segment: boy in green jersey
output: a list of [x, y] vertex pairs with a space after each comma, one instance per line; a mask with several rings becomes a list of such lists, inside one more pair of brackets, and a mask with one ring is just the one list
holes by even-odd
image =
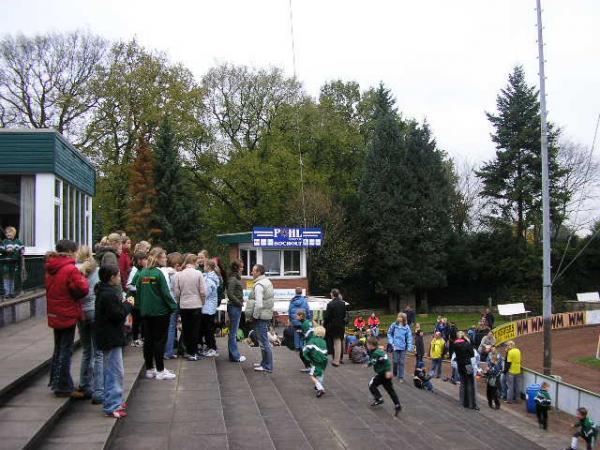
[[325, 333], [325, 328], [321, 326], [317, 326], [312, 333], [304, 346], [302, 351], [303, 357], [310, 365], [309, 374], [313, 383], [314, 383], [317, 397], [318, 398], [325, 394], [323, 383], [323, 379], [328, 360], [326, 343], [324, 339]]
[[378, 388], [379, 385], [383, 385], [384, 389], [388, 392], [395, 406], [395, 417], [402, 410], [401, 405], [397, 395], [393, 386], [393, 375], [390, 361], [386, 352], [379, 348], [377, 338], [371, 336], [367, 341], [367, 348], [369, 359], [367, 366], [372, 366], [375, 372], [375, 376], [369, 381], [369, 389], [374, 398], [371, 406], [377, 406], [383, 404], [384, 401]]
[[586, 449], [590, 450], [593, 448], [597, 434], [597, 430], [595, 424], [588, 416], [588, 412], [586, 408], [581, 407], [577, 409], [576, 418], [579, 420], [572, 426], [575, 428], [582, 428], [574, 434], [572, 438], [571, 444], [572, 445], [565, 450], [573, 450], [577, 449], [578, 443], [578, 439], [581, 438], [586, 442]]
[[548, 411], [551, 406], [551, 400], [550, 395], [548, 391], [549, 385], [547, 382], [543, 382], [540, 389], [537, 394], [535, 398], [536, 408], [536, 413], [538, 421], [539, 427], [547, 430], [548, 415]]

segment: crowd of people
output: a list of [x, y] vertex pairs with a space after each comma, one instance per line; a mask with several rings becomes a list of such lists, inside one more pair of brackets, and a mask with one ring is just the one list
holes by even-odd
[[[219, 356], [215, 336], [218, 305], [227, 297], [228, 339], [229, 362], [242, 364], [246, 359], [238, 349], [239, 328], [247, 318], [252, 324], [254, 338], [261, 350], [261, 360], [253, 365], [255, 371], [270, 373], [274, 370], [272, 344], [280, 340], [272, 328], [274, 300], [273, 284], [265, 275], [265, 268], [259, 264], [252, 266], [253, 285], [243, 314], [244, 296], [241, 275], [244, 269], [242, 261], [233, 259], [227, 272], [218, 257], [210, 258], [206, 249], [194, 254], [169, 253], [144, 241], [137, 243], [131, 252], [132, 241], [121, 231], [104, 237], [94, 250], [67, 240], [60, 240], [46, 259], [46, 284], [48, 308], [48, 323], [54, 333], [54, 346], [49, 385], [56, 396], [91, 400], [93, 404], [101, 404], [106, 416], [120, 418], [127, 415], [123, 398], [123, 346], [143, 346], [146, 379], [173, 380], [177, 375], [165, 368], [164, 360], [181, 356], [192, 362]], [[509, 403], [520, 401], [521, 370], [521, 353], [512, 340], [507, 343], [504, 350], [497, 348], [493, 331], [494, 316], [488, 309], [483, 313], [480, 324], [462, 332], [444, 317], [438, 317], [427, 353], [424, 344], [424, 334], [411, 308], [406, 308], [387, 329], [387, 347], [381, 345], [380, 320], [374, 312], [365, 320], [359, 315], [353, 323], [355, 334], [347, 334], [347, 308], [339, 290], [333, 289], [324, 315], [323, 326], [315, 323], [306, 297], [298, 287], [289, 307], [290, 324], [294, 331], [291, 347], [298, 352], [303, 371], [309, 375], [318, 399], [326, 393], [324, 375], [331, 355], [331, 365], [338, 368], [346, 351], [353, 361], [372, 367], [376, 373], [369, 383], [374, 408], [384, 402], [378, 386], [383, 386], [393, 402], [396, 416], [402, 408], [392, 380], [404, 383], [407, 352], [414, 352], [416, 359], [413, 381], [417, 388], [433, 391], [432, 378], [441, 378], [443, 359], [451, 360], [451, 375], [444, 380], [460, 385], [460, 401], [465, 408], [477, 409], [476, 379], [484, 377], [489, 408], [500, 409], [501, 399]], [[543, 385], [536, 398], [539, 428], [548, 429], [547, 411], [552, 403], [547, 387]], [[82, 353], [79, 385], [75, 387], [70, 371], [76, 326], [79, 330]], [[575, 448], [579, 437], [590, 443], [595, 429], [583, 407], [578, 414], [580, 431], [573, 437], [571, 448]], [[424, 366], [426, 353], [430, 360], [429, 370]]]

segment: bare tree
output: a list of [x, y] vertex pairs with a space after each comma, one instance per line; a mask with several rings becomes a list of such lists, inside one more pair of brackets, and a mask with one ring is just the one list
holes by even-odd
[[485, 204], [480, 195], [482, 188], [482, 183], [480, 178], [476, 176], [477, 165], [465, 158], [463, 159], [454, 159], [453, 164], [455, 169], [458, 198], [455, 202], [454, 211], [454, 220], [457, 231], [461, 232], [465, 232], [477, 230], [481, 226], [484, 213], [486, 209]]
[[225, 64], [211, 69], [203, 78], [203, 86], [205, 90], [206, 120], [208, 129], [224, 143], [218, 147], [225, 158], [227, 152], [245, 149], [254, 150], [258, 145], [264, 133], [269, 133], [274, 118], [279, 109], [286, 104], [293, 104], [299, 99], [300, 85], [296, 80], [284, 77], [281, 69], [276, 68], [255, 70], [247, 67]]
[[81, 135], [87, 115], [97, 102], [90, 86], [98, 66], [103, 63], [108, 43], [103, 39], [86, 32], [76, 31], [68, 34], [47, 34], [30, 37], [20, 34], [16, 36], [5, 36], [0, 42], [0, 122], [2, 126], [22, 126], [38, 128], [52, 127], [74, 139]]

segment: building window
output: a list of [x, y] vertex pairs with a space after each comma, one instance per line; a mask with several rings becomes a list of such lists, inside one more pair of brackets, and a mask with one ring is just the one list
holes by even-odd
[[3, 230], [0, 236], [4, 237], [4, 230], [8, 225], [17, 228], [17, 237], [22, 241], [25, 246], [35, 246], [35, 177], [30, 175], [18, 176], [20, 175], [0, 175], [0, 228]]
[[79, 245], [88, 245], [91, 225], [91, 199], [89, 197], [66, 182], [57, 178], [55, 182], [54, 214], [55, 234], [55, 243], [62, 239], [71, 239]]
[[284, 276], [299, 276], [301, 272], [300, 265], [300, 250], [284, 250], [283, 253], [284, 266], [283, 271]]
[[263, 250], [262, 254], [263, 258], [263, 263], [262, 263], [265, 268], [265, 274], [267, 277], [272, 276], [281, 276], [281, 251], [277, 250]]
[[242, 274], [244, 276], [251, 276], [251, 272], [252, 268], [257, 262], [257, 254], [256, 250], [244, 249], [240, 249], [240, 258], [244, 264], [244, 268]]

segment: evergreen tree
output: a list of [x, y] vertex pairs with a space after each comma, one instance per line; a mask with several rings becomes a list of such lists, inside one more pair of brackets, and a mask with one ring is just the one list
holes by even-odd
[[361, 207], [364, 219], [365, 237], [370, 259], [369, 267], [380, 289], [387, 293], [398, 309], [400, 294], [416, 295], [426, 307], [427, 290], [445, 284], [446, 278], [444, 263], [446, 257], [445, 248], [451, 233], [450, 215], [451, 203], [455, 191], [444, 154], [438, 150], [427, 125], [421, 126], [414, 122], [402, 122], [394, 108], [394, 102], [388, 90], [380, 85], [376, 97], [373, 132], [367, 155], [360, 189]]
[[164, 247], [171, 251], [186, 249], [196, 238], [195, 234], [197, 229], [197, 211], [191, 189], [185, 189], [185, 175], [179, 154], [177, 141], [169, 119], [165, 118], [162, 122], [159, 131], [155, 148], [156, 163], [154, 169], [154, 177], [157, 194], [155, 206], [155, 222], [159, 231], [157, 241]]
[[128, 231], [134, 240], [153, 240], [153, 238], [160, 234], [161, 230], [153, 226], [153, 219], [155, 216], [156, 200], [157, 192], [155, 188], [154, 171], [155, 164], [154, 155], [147, 143], [140, 138], [137, 150], [137, 154], [131, 168], [129, 191], [130, 200], [127, 217], [128, 227]]
[[[497, 115], [486, 113], [495, 130], [491, 137], [496, 146], [496, 158], [485, 164], [477, 174], [482, 180], [484, 186], [481, 195], [486, 198], [491, 206], [491, 218], [515, 225], [517, 239], [524, 243], [529, 235], [535, 242], [539, 242], [541, 222], [541, 128], [540, 109], [537, 90], [526, 83], [524, 69], [518, 65], [509, 76], [508, 86], [497, 96]], [[558, 134], [549, 126], [549, 151], [552, 205], [552, 220], [557, 224], [563, 223], [556, 207], [568, 202], [569, 193], [557, 187], [563, 184], [559, 182], [566, 172], [557, 164], [557, 149], [554, 144]]]

